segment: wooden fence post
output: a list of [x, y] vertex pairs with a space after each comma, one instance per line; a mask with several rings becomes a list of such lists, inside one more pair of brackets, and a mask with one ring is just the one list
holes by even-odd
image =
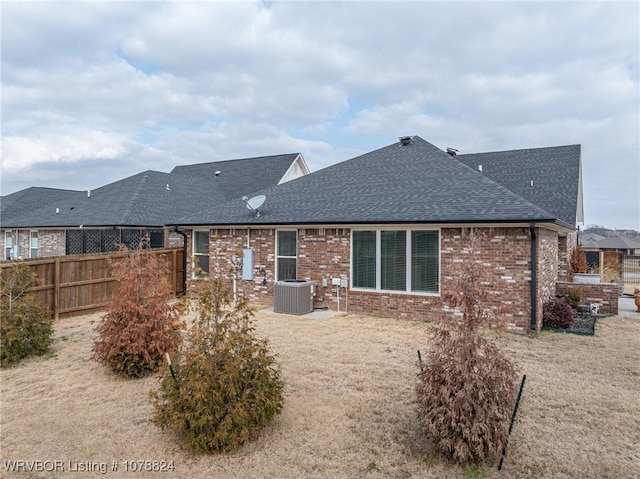
[[60, 292], [59, 284], [60, 286], [60, 259], [56, 258], [54, 262], [54, 271], [53, 280], [54, 292], [53, 297], [54, 321], [59, 319], [60, 302], [59, 298]]

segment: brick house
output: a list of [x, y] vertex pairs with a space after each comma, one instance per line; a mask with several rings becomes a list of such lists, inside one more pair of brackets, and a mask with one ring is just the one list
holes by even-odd
[[[482, 283], [489, 293], [494, 306], [507, 307], [507, 328], [521, 333], [541, 328], [543, 303], [556, 293], [556, 281], [567, 278], [569, 253], [576, 244], [576, 225], [583, 221], [580, 145], [576, 145], [456, 156], [455, 150], [443, 151], [419, 137], [402, 137], [399, 142], [288, 182], [256, 192], [267, 197], [256, 215], [240, 198], [186, 217], [172, 224], [187, 233], [187, 250], [196, 254], [199, 264], [209, 266], [209, 274], [229, 275], [238, 255], [253, 259], [249, 280], [236, 280], [237, 293], [263, 305], [273, 304], [275, 281], [296, 278], [315, 282], [315, 301], [336, 310], [402, 318], [427, 319], [433, 311], [443, 310], [443, 296], [451, 290], [456, 263], [477, 259], [484, 265]], [[471, 229], [483, 234], [478, 255], [471, 258], [469, 247]]]
[[79, 191], [32, 187], [2, 197], [0, 207], [0, 246], [2, 250], [2, 259], [44, 257], [114, 251], [119, 242], [135, 249], [144, 235], [149, 237], [151, 247], [164, 247], [182, 245], [183, 237], [164, 226], [191, 212], [215, 206], [246, 194], [297, 178], [310, 172], [301, 154], [288, 154], [179, 166], [168, 173], [146, 171], [90, 191]]

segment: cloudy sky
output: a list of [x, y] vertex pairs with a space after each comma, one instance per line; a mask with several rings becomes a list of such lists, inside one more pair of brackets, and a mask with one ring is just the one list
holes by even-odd
[[404, 2], [57, 2], [1, 2], [2, 43], [2, 145], [1, 184], [3, 196], [31, 185], [88, 190], [148, 169], [168, 172], [176, 165], [301, 151], [312, 171], [392, 143], [399, 136], [417, 134], [441, 148], [454, 147], [464, 153], [581, 143], [585, 197], [585, 223], [640, 230], [640, 37], [639, 2]]

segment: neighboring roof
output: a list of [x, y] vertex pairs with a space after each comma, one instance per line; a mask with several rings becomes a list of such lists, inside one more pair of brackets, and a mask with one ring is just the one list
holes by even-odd
[[608, 249], [640, 249], [640, 240], [634, 238], [619, 236], [613, 237], [607, 237], [595, 242], [591, 243], [590, 242], [588, 246], [591, 248]]
[[3, 227], [6, 225], [11, 224], [14, 220], [27, 212], [38, 210], [47, 206], [65, 203], [81, 197], [85, 193], [80, 191], [39, 187], [30, 187], [8, 195], [0, 197], [0, 223]]
[[581, 245], [585, 246], [587, 245], [591, 247], [594, 243], [605, 238], [605, 237], [595, 233], [581, 233], [578, 238]]
[[553, 222], [568, 228], [573, 226], [558, 220], [557, 216], [537, 206], [419, 137], [415, 136], [410, 144], [402, 146], [399, 142], [305, 176], [297, 180], [261, 191], [267, 197], [259, 218], [247, 209], [240, 199], [183, 218], [176, 225], [292, 224], [429, 223], [520, 222]]
[[559, 219], [571, 225], [577, 225], [582, 219], [581, 184], [581, 150], [580, 145], [561, 146], [459, 155], [455, 158], [476, 170], [482, 165], [482, 174], [532, 203], [553, 214]]
[[290, 166], [302, 155], [295, 153], [289, 154], [180, 166], [168, 173], [149, 170], [98, 188], [88, 193], [84, 191], [56, 190], [44, 188], [30, 188], [2, 197], [2, 215], [1, 222], [3, 228], [19, 227], [27, 228], [96, 226], [134, 226], [161, 227], [193, 212], [217, 205], [278, 183], [284, 177]]

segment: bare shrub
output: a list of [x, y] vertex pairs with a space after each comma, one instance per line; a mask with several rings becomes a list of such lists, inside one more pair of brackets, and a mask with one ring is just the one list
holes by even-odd
[[[445, 300], [449, 307], [457, 309], [462, 315], [442, 314], [434, 324], [433, 346], [426, 356], [426, 364], [419, 376], [416, 390], [418, 419], [438, 450], [449, 458], [461, 463], [474, 463], [497, 458], [506, 439], [511, 410], [516, 396], [515, 371], [513, 365], [502, 353], [497, 346], [481, 334], [481, 328], [492, 324], [493, 314], [487, 307], [487, 293], [480, 289], [481, 265], [476, 262], [468, 261], [456, 275], [458, 279], [454, 288], [458, 293], [446, 296]], [[476, 251], [475, 245], [478, 240], [472, 233], [471, 252]]]
[[586, 254], [583, 249], [582, 246], [578, 244], [573, 250], [571, 254], [569, 263], [571, 276], [575, 273], [587, 273], [588, 266], [587, 261]]
[[581, 291], [576, 288], [568, 288], [566, 299], [567, 303], [576, 311], [580, 304], [582, 297]]
[[573, 325], [576, 313], [570, 304], [563, 298], [553, 298], [543, 305], [543, 326], [561, 329], [568, 329]]
[[38, 278], [36, 274], [26, 263], [18, 262], [11, 267], [3, 270], [0, 279], [0, 343], [1, 347], [0, 356], [0, 363], [2, 367], [16, 363], [22, 359], [31, 355], [40, 355], [46, 353], [52, 341], [52, 320], [48, 318], [42, 307], [33, 300], [33, 294], [27, 291], [38, 284]]
[[227, 451], [236, 449], [259, 433], [283, 407], [284, 400], [283, 393], [284, 385], [274, 356], [269, 353], [268, 342], [254, 335], [253, 310], [244, 297], [232, 304], [232, 294], [224, 279], [219, 277], [195, 282], [193, 288], [198, 314], [197, 319], [189, 332], [189, 339], [176, 358], [174, 370], [165, 370], [160, 377], [159, 389], [150, 393], [155, 408], [154, 421], [161, 428], [174, 431], [188, 448], [199, 453]]
[[127, 253], [125, 246], [120, 249], [127, 254], [111, 261], [112, 274], [116, 278], [117, 286], [115, 293], [109, 298], [106, 314], [96, 328], [99, 337], [93, 345], [93, 359], [105, 364], [118, 374], [127, 377], [142, 377], [156, 371], [161, 363], [164, 353], [176, 350], [182, 340], [181, 331], [185, 325], [180, 319], [178, 305], [169, 303], [173, 296], [167, 277], [168, 266], [158, 255], [146, 250], [143, 243], [139, 249]]

